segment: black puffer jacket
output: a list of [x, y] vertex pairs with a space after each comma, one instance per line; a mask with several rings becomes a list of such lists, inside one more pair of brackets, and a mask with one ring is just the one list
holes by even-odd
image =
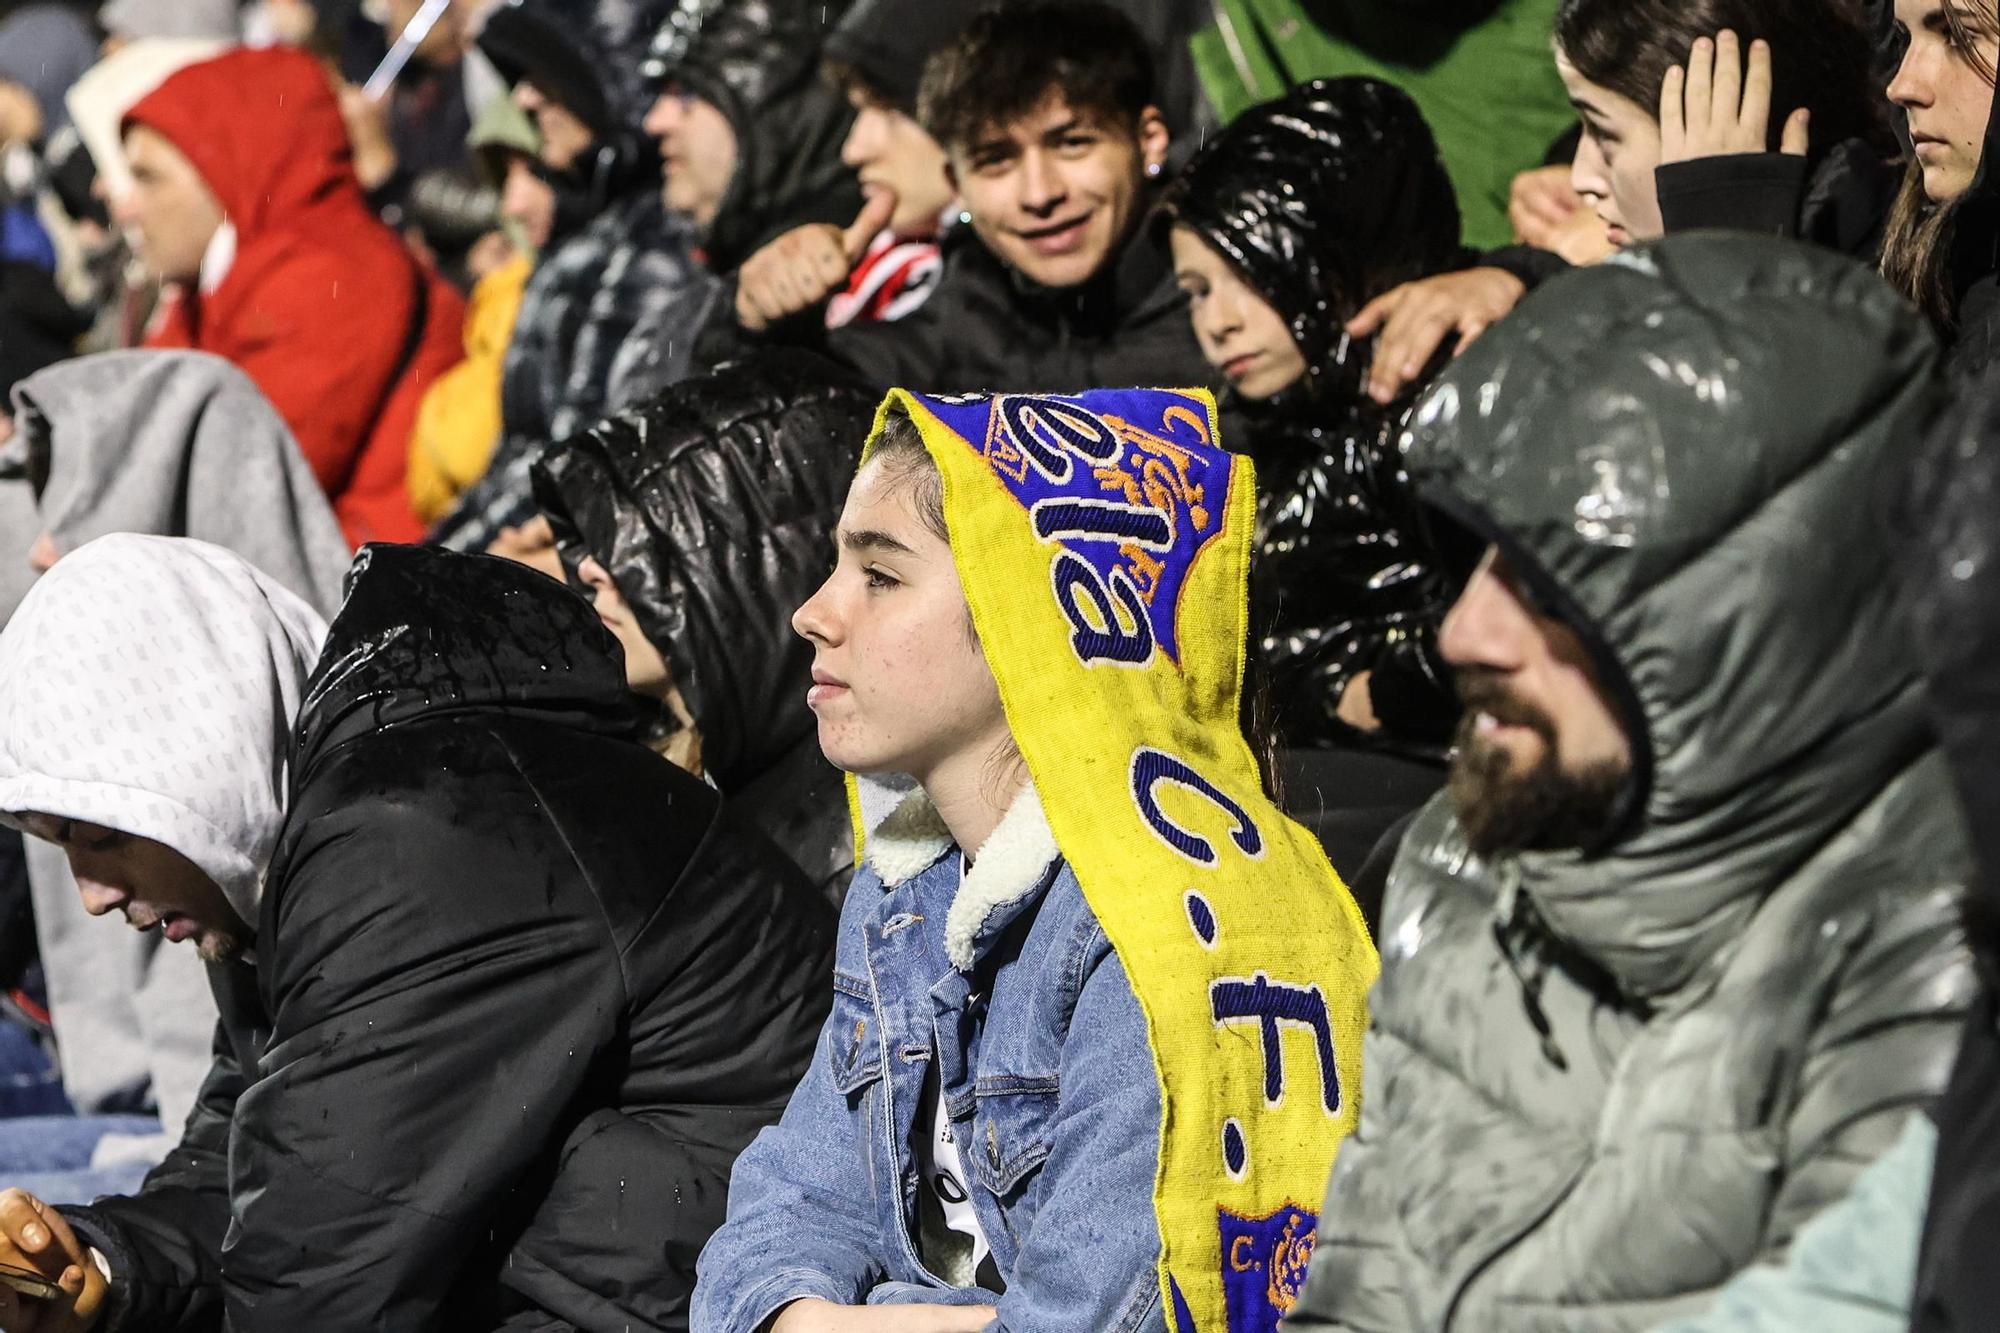
[[639, 128], [651, 101], [637, 66], [671, 0], [596, 0], [579, 15], [567, 0], [508, 0], [482, 30], [481, 47], [511, 81], [532, 80], [591, 126], [596, 146], [567, 172], [554, 175], [566, 236], [545, 249], [524, 293], [502, 374], [502, 436], [483, 478], [468, 489], [430, 539], [457, 551], [484, 551], [502, 530], [533, 516], [528, 466], [539, 449], [638, 399], [643, 384], [620, 377], [621, 365], [646, 364], [651, 375], [671, 379], [684, 372], [692, 339], [661, 332], [699, 327], [718, 285], [695, 258], [692, 225], [666, 211], [659, 196], [658, 153]]
[[814, 716], [806, 704], [813, 650], [790, 626], [791, 615], [824, 580], [842, 503], [879, 396], [855, 386], [841, 370], [806, 352], [772, 351], [683, 382], [644, 406], [613, 417], [571, 441], [535, 468], [535, 490], [569, 568], [594, 555], [627, 599], [646, 637], [660, 649], [701, 733], [703, 766], [741, 817], [761, 828], [831, 895], [839, 897], [852, 870], [853, 844], [844, 780], [820, 753]]
[[1447, 594], [1421, 527], [1395, 438], [1409, 401], [1382, 409], [1363, 393], [1368, 347], [1351, 344], [1341, 326], [1370, 299], [1402, 283], [1462, 265], [1456, 198], [1421, 113], [1406, 95], [1379, 80], [1317, 80], [1243, 114], [1193, 160], [1165, 199], [1164, 216], [1201, 234], [1284, 319], [1307, 364], [1306, 380], [1267, 403], [1231, 398], [1232, 445], [1255, 458], [1259, 484], [1259, 552], [1253, 575], [1253, 604], [1281, 734], [1290, 745], [1314, 746], [1360, 739], [1336, 714], [1343, 693], [1357, 674], [1367, 670], [1385, 744], [1436, 755], [1449, 736], [1458, 709], [1434, 645]]
[[685, 1328], [697, 1252], [720, 1219], [734, 1155], [784, 1107], [826, 1013], [833, 923], [827, 906], [762, 838], [732, 825], [712, 791], [628, 738], [626, 690], [613, 642], [583, 601], [542, 576], [505, 561], [381, 545], [364, 550], [296, 724], [287, 815], [267, 874], [252, 965], [218, 964], [212, 973], [223, 1017], [212, 1071], [182, 1142], [137, 1194], [68, 1214], [117, 1274], [106, 1330], [578, 1328], [608, 1332]]
[[2000, 377], [1990, 369], [1968, 388], [1935, 430], [1918, 463], [1903, 514], [1917, 646], [1925, 667], [1931, 716], [1948, 760], [1973, 847], [1977, 873], [1968, 908], [1969, 933], [1980, 972], [1980, 993], [1965, 1027], [1951, 1083], [1932, 1112], [1939, 1136], [1911, 1321], [1914, 1333], [1965, 1333], [1990, 1327], [2000, 1303], [2000, 1271], [1991, 1260], [2000, 1235], [2000, 699], [1993, 687], [1995, 661], [2000, 659]]

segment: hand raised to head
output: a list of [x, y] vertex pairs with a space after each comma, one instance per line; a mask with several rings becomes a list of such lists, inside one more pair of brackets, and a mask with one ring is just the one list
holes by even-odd
[[[1733, 154], [1769, 152], [1769, 123], [1773, 83], [1771, 47], [1762, 38], [1752, 42], [1746, 58], [1737, 34], [1726, 28], [1714, 37], [1696, 40], [1684, 67], [1669, 68], [1662, 85], [1659, 110], [1662, 164]], [[1803, 156], [1809, 147], [1809, 111], [1800, 107], [1789, 115], [1781, 134], [1780, 152]]]

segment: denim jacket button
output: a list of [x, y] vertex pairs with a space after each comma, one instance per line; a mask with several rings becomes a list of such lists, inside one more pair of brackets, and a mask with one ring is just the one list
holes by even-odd
[[989, 1119], [987, 1123], [987, 1155], [990, 1165], [997, 1170], [1000, 1164], [1000, 1151], [998, 1143], [995, 1122]]

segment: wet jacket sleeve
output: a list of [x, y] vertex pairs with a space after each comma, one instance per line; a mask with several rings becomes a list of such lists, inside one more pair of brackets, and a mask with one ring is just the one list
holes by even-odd
[[231, 1150], [234, 1217], [224, 1254], [223, 1293], [231, 1331], [438, 1327], [447, 1320], [446, 1292], [531, 1162], [546, 1153], [570, 1107], [627, 1008], [622, 969], [595, 900], [538, 858], [497, 855], [495, 834], [469, 812], [456, 817], [390, 793], [316, 812], [285, 866], [274, 931], [286, 947], [269, 961], [273, 1031], [259, 1080], [237, 1103]]
[[739, 274], [731, 274], [718, 281], [696, 337], [691, 360], [696, 373], [756, 355], [760, 350], [771, 347], [793, 348], [826, 354], [826, 302], [824, 301], [754, 332], [739, 324], [736, 311], [739, 289]]
[[1369, 679], [1369, 696], [1374, 712], [1385, 730], [1395, 736], [1441, 744], [1448, 741], [1459, 717], [1457, 698], [1437, 646], [1437, 628], [1444, 610], [1442, 604], [1434, 616], [1381, 650]]
[[1895, 1146], [1866, 1170], [1846, 1197], [1819, 1215], [1802, 1230], [1783, 1264], [1751, 1267], [1729, 1283], [1707, 1312], [1659, 1327], [1654, 1333], [1788, 1333], [1809, 1328], [1819, 1333], [1901, 1333], [1909, 1327], [1911, 1293], [1915, 1284], [1920, 1238], [1938, 1134], [1926, 1115], [1912, 1114]]
[[1544, 282], [1569, 270], [1572, 266], [1559, 254], [1528, 245], [1513, 245], [1485, 252], [1479, 256], [1473, 267], [1496, 268], [1518, 278], [1530, 292]]
[[1372, 453], [1369, 480], [1379, 508], [1389, 515], [1406, 542], [1417, 545], [1411, 555], [1428, 569], [1423, 581], [1426, 614], [1412, 618], [1400, 633], [1387, 637], [1373, 662], [1369, 684], [1370, 701], [1379, 722], [1390, 735], [1425, 743], [1446, 744], [1458, 722], [1459, 708], [1450, 670], [1438, 649], [1437, 634], [1456, 592], [1443, 571], [1444, 560], [1420, 535], [1430, 530], [1420, 514], [1410, 479], [1394, 444], [1385, 440]]
[[[1354, 1132], [1342, 1142], [1322, 1212], [1321, 1235], [1328, 1233], [1330, 1219], [1339, 1218], [1340, 1271], [1324, 1261], [1313, 1263], [1298, 1301], [1282, 1322], [1283, 1333], [1400, 1333], [1414, 1322], [1403, 1288], [1407, 1278], [1397, 1247], [1395, 1181], [1386, 1181], [1379, 1142], [1382, 1114], [1368, 1115], [1365, 1110]], [[1363, 1041], [1363, 1068], [1372, 1080], [1389, 1076], [1400, 1054], [1391, 1040], [1372, 1027]], [[1341, 1182], [1337, 1198], [1331, 1181]]]
[[149, 1174], [135, 1197], [103, 1199], [91, 1207], [61, 1209], [83, 1242], [103, 1252], [113, 1275], [101, 1333], [213, 1328], [220, 1312], [220, 1253], [229, 1221], [229, 1129], [246, 1080], [223, 1028], [218, 1026], [213, 1063], [177, 1147]]
[[989, 1333], [1163, 1333], [1166, 1327], [1157, 1277], [1161, 1245], [1153, 1200], [1158, 1161], [1160, 1098], [1145, 1019], [1118, 955], [1106, 943], [1080, 992], [1061, 1061], [1059, 1102], [1051, 1131], [1051, 1149], [1036, 1186], [1040, 1201], [1031, 1227], [1022, 1238], [1013, 1278]]
[[1798, 233], [1799, 210], [1808, 175], [1806, 156], [1780, 153], [1736, 153], [1661, 165], [1655, 173], [1661, 216], [1667, 234], [1706, 228], [1756, 232], [1794, 238]]
[[[836, 968], [834, 1003], [809, 1066], [778, 1124], [763, 1131], [738, 1159], [730, 1178], [727, 1219], [701, 1252], [690, 1326], [720, 1333], [754, 1333], [784, 1305], [808, 1297], [843, 1305], [859, 1305], [888, 1272], [869, 1163], [878, 1155], [857, 1138], [879, 1128], [884, 1094], [860, 937], [868, 909], [867, 894], [854, 894], [844, 905], [837, 956], [856, 965]], [[856, 1115], [855, 1102], [876, 1103], [872, 1114]]]
[[1845, 971], [1846, 984], [1829, 999], [1829, 1009], [1808, 1044], [1789, 1118], [1783, 1127], [1782, 1187], [1775, 1196], [1766, 1229], [1769, 1262], [1778, 1262], [1801, 1227], [1852, 1191], [1858, 1176], [1896, 1141], [1911, 1113], [1928, 1108], [1947, 1083], [1975, 985], [1954, 925], [1959, 895], [1941, 887], [1913, 907], [1874, 922]]

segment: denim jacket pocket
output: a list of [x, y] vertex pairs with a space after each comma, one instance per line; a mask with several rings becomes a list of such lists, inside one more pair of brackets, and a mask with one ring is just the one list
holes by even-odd
[[966, 1156], [977, 1180], [998, 1199], [1009, 1199], [1049, 1158], [1058, 1101], [1058, 1081], [1053, 1077], [1045, 1079], [1012, 1078], [979, 1080], [975, 1087], [974, 1142]]
[[884, 1074], [877, 1025], [878, 1019], [866, 982], [836, 972], [834, 981], [835, 991], [826, 1054], [832, 1084], [836, 1090], [851, 1097], [872, 1082], [880, 1080]]

